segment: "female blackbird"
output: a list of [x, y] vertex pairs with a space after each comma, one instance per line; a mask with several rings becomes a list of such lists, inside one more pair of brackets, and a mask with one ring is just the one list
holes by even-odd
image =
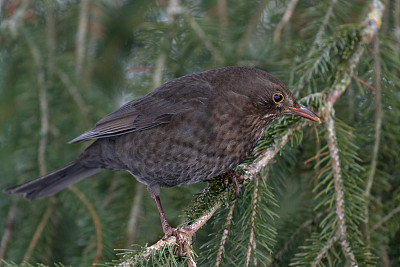
[[179, 243], [179, 233], [168, 224], [159, 199], [160, 187], [172, 187], [191, 184], [210, 179], [233, 169], [249, 156], [266, 127], [276, 118], [285, 114], [298, 115], [308, 119], [321, 122], [317, 115], [297, 102], [292, 94], [281, 81], [266, 72], [256, 69], [244, 67], [225, 67], [185, 76], [173, 80], [157, 88], [148, 94], [128, 103], [99, 121], [92, 129], [73, 139], [70, 143], [86, 141], [97, 138], [76, 160], [59, 169], [37, 179], [5, 190], [8, 194], [23, 194], [27, 199], [32, 200], [49, 196], [80, 180], [105, 169], [130, 172], [139, 182], [147, 185], [149, 192], [156, 202], [166, 238], [171, 235], [175, 235]]

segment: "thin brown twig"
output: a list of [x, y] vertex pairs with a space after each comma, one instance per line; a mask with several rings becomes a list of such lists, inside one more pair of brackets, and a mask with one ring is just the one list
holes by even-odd
[[103, 246], [102, 241], [102, 232], [101, 223], [96, 211], [95, 210], [94, 206], [92, 204], [86, 197], [76, 186], [72, 185], [71, 184], [68, 188], [73, 192], [84, 205], [86, 207], [90, 214], [92, 218], [95, 227], [96, 233], [97, 244], [96, 255], [92, 262], [92, 266], [99, 262], [101, 260], [102, 256], [102, 250]]
[[222, 235], [220, 244], [217, 255], [215, 267], [219, 267], [220, 265], [224, 248], [227, 238], [229, 234], [230, 227], [233, 215], [233, 213], [237, 199], [236, 199], [234, 200], [233, 200], [227, 216], [226, 222], [224, 228], [223, 234]]
[[273, 39], [275, 44], [279, 44], [280, 43], [280, 39], [281, 33], [283, 29], [289, 21], [291, 17], [298, 2], [298, 0], [291, 0], [288, 5], [286, 10], [281, 20], [275, 29]]
[[321, 153], [308, 159], [305, 161], [304, 160], [304, 164], [306, 164], [318, 158], [319, 157], [324, 156], [328, 154], [328, 152], [325, 152]]
[[354, 75], [353, 74], [352, 78], [361, 83], [370, 89], [374, 91], [376, 90], [375, 87], [372, 86], [358, 77]]

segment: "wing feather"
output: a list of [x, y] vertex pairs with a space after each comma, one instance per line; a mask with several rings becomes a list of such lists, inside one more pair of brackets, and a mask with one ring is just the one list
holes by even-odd
[[212, 93], [212, 86], [198, 75], [189, 75], [171, 81], [157, 88], [149, 94], [129, 102], [97, 122], [93, 128], [72, 140], [68, 143], [73, 143], [87, 141], [93, 139], [116, 136], [136, 131], [149, 129], [165, 123], [169, 123], [174, 115], [184, 112], [188, 112], [197, 109], [205, 108]]

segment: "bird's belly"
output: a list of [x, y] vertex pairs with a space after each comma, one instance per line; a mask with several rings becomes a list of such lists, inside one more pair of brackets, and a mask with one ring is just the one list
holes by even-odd
[[167, 125], [153, 128], [149, 131], [141, 131], [128, 134], [119, 137], [116, 151], [118, 151], [120, 159], [126, 165], [127, 171], [133, 174], [138, 181], [147, 185], [152, 185], [157, 184], [161, 187], [172, 187], [195, 183], [210, 179], [229, 170], [234, 168], [250, 154], [255, 144], [253, 137], [243, 134], [211, 132], [210, 127], [198, 128], [195, 130], [189, 125], [171, 128]]

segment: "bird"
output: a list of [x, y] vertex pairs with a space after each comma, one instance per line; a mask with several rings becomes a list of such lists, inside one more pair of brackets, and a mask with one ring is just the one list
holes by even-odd
[[149, 193], [156, 203], [164, 233], [164, 239], [175, 235], [181, 254], [182, 248], [181, 240], [177, 228], [172, 228], [168, 223], [159, 198], [161, 188], [177, 187], [205, 181], [230, 172], [248, 157], [270, 123], [282, 115], [296, 115], [320, 123], [320, 119], [315, 113], [298, 102], [285, 84], [272, 75], [262, 70], [248, 67], [230, 66], [205, 71], [176, 78], [158, 87], [151, 92], [129, 102], [96, 123], [94, 127], [69, 142], [74, 143], [95, 140], [73, 161], [61, 168], [29, 182], [5, 189], [5, 193], [22, 195], [29, 200], [39, 199], [56, 193], [72, 184], [106, 169], [117, 171], [126, 171], [135, 177], [137, 181], [146, 185]]

